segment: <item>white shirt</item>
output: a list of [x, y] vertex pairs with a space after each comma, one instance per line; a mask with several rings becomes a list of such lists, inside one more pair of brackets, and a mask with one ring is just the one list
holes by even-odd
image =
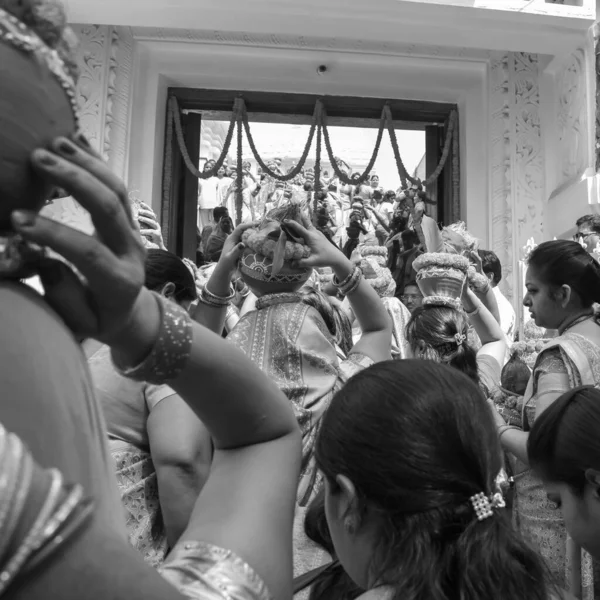
[[220, 180], [216, 177], [213, 177], [200, 181], [199, 209], [204, 210], [211, 210], [220, 205], [218, 191]]
[[516, 331], [516, 315], [513, 306], [503, 294], [498, 287], [494, 287], [493, 291], [497, 301], [500, 317], [500, 326], [506, 337], [509, 345], [514, 342]]

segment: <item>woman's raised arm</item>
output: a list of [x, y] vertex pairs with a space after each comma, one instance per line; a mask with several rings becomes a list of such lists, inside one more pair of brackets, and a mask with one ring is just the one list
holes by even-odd
[[291, 596], [292, 566], [292, 524], [300, 457], [300, 438], [294, 414], [284, 394], [237, 349], [192, 320], [181, 309], [142, 287], [144, 279], [144, 251], [132, 222], [125, 187], [96, 156], [64, 137], [52, 144], [52, 151], [38, 150], [33, 155], [33, 167], [51, 182], [68, 190], [91, 214], [98, 234], [93, 237], [31, 213], [14, 213], [13, 226], [28, 240], [53, 249], [76, 267], [86, 280], [77, 277], [64, 263], [49, 259], [40, 269], [47, 300], [75, 332], [86, 337], [93, 337], [111, 346], [116, 365], [132, 376], [168, 383], [193, 409], [212, 434], [216, 450], [212, 469], [182, 540], [205, 541], [232, 551], [253, 567], [264, 580], [275, 598]]

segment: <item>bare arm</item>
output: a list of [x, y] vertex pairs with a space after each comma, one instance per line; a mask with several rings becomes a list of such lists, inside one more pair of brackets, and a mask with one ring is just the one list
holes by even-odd
[[[237, 264], [244, 248], [241, 244], [241, 238], [243, 231], [253, 226], [253, 222], [238, 226], [226, 240], [219, 261], [206, 285], [208, 290], [217, 297], [227, 298], [231, 292], [231, 279], [237, 268]], [[200, 301], [192, 318], [196, 321], [220, 336], [224, 328], [227, 314], [227, 306], [217, 307], [211, 306]]]
[[200, 492], [208, 477], [212, 458], [212, 445], [209, 433], [187, 404], [176, 394], [162, 400], [151, 410], [147, 425], [147, 429], [152, 460], [156, 470], [160, 503], [168, 540], [172, 548], [187, 527], [192, 511]]
[[[294, 413], [285, 395], [235, 347], [198, 324], [192, 324], [192, 345], [181, 374], [169, 384], [189, 405], [211, 433], [216, 449], [214, 468], [194, 509], [188, 530], [198, 539], [229, 549], [250, 564], [264, 580], [274, 598], [289, 598], [292, 592], [292, 528], [301, 450], [300, 435]], [[118, 365], [133, 366], [149, 356], [157, 340], [161, 325], [159, 299], [143, 287], [145, 254], [130, 216], [126, 191], [123, 185], [97, 156], [61, 137], [52, 144], [53, 152], [38, 150], [33, 153], [31, 161], [34, 168], [50, 182], [67, 190], [91, 213], [98, 236], [88, 236], [63, 224], [29, 214], [14, 219], [13, 225], [26, 239], [51, 248], [77, 267], [86, 280], [77, 277], [64, 263], [49, 262], [41, 272], [47, 299], [60, 313], [65, 322], [83, 337], [93, 337], [109, 344]], [[106, 525], [120, 540], [122, 568], [106, 571], [103, 554], [94, 547], [94, 566], [114, 588], [118, 576], [130, 577], [129, 583], [146, 592], [145, 580], [136, 567], [122, 534], [117, 534], [112, 513]], [[65, 438], [71, 446], [66, 456], [77, 462], [73, 455], [74, 442], [60, 431], [50, 436], [55, 447]], [[86, 572], [90, 565], [79, 565], [89, 588], [93, 580]], [[138, 597], [124, 585], [119, 597]], [[223, 514], [223, 497], [231, 503], [229, 514]], [[155, 584], [161, 598], [170, 598], [169, 592]], [[98, 597], [109, 600], [115, 595], [100, 593]], [[61, 382], [68, 378], [59, 369], [58, 376]], [[41, 331], [29, 323], [27, 331]], [[77, 369], [77, 382], [82, 380], [82, 373]], [[103, 475], [101, 483], [110, 487]], [[147, 580], [153, 586], [150, 573]]]
[[[350, 305], [362, 332], [361, 337], [350, 351], [363, 354], [377, 362], [391, 359], [391, 344], [392, 328], [390, 318], [384, 306], [376, 292], [365, 279], [362, 278], [356, 290], [347, 296]], [[355, 266], [341, 252], [337, 251], [338, 255], [331, 265], [338, 280], [343, 282], [352, 272]]]
[[483, 345], [479, 352], [494, 357], [500, 365], [504, 364], [506, 353], [506, 340], [498, 322], [489, 311], [471, 290], [466, 285], [462, 298], [463, 305], [476, 332], [480, 338]]
[[[194, 340], [189, 359], [183, 373], [170, 385], [190, 406], [211, 433], [215, 447], [211, 473], [199, 497], [183, 539], [205, 541], [231, 550], [250, 564], [263, 578], [275, 598], [291, 596], [292, 570], [292, 526], [300, 461], [300, 436], [295, 416], [284, 394], [234, 346], [198, 324], [194, 324]], [[131, 323], [111, 345], [117, 364], [135, 364], [146, 355], [156, 336], [159, 314], [156, 299], [144, 289], [138, 299]]]

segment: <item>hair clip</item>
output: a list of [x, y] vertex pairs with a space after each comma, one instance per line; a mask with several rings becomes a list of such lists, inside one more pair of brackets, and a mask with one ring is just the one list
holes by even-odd
[[464, 334], [458, 333], [457, 332], [454, 336], [455, 341], [458, 346], [460, 346], [465, 342], [467, 338]]
[[493, 509], [504, 508], [506, 504], [501, 493], [497, 492], [488, 498], [483, 492], [471, 496], [470, 500], [472, 504], [478, 520], [481, 521], [493, 516]]

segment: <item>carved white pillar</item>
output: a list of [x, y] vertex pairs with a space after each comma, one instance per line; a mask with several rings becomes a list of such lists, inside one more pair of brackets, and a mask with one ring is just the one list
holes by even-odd
[[[127, 176], [133, 47], [133, 39], [129, 28], [87, 25], [83, 26], [72, 26], [79, 40], [77, 56], [80, 72], [76, 93], [80, 111], [80, 127], [94, 148], [102, 154], [114, 172], [126, 182]], [[89, 231], [93, 229], [89, 215], [70, 198], [54, 201], [42, 211], [50, 217], [85, 231]]]
[[544, 166], [541, 134], [538, 56], [525, 53], [493, 53], [490, 64], [490, 96], [492, 244], [494, 250], [500, 258], [505, 276], [502, 288], [518, 309], [521, 301], [518, 276], [521, 249], [532, 236], [537, 242], [542, 241], [545, 203]]

